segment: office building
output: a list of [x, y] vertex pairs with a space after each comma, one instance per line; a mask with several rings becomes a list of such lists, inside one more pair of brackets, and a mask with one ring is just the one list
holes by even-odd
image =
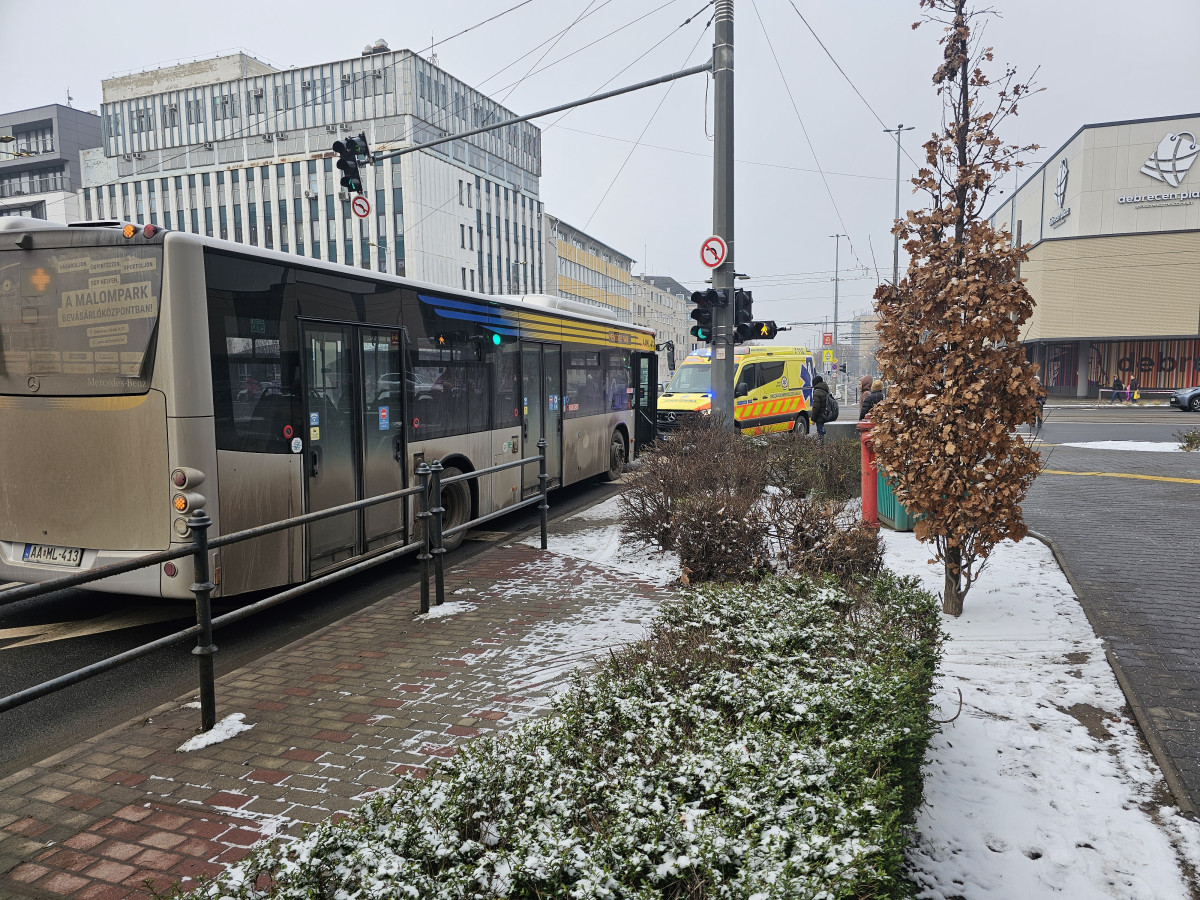
[[[690, 334], [690, 302], [691, 290], [669, 276], [640, 275], [632, 277], [632, 323], [655, 329], [656, 343], [661, 347], [669, 342], [673, 345], [676, 368], [691, 350], [699, 345]], [[668, 364], [668, 355], [664, 349], [659, 351], [659, 370], [660, 380], [666, 380], [666, 376], [672, 371]]]
[[107, 79], [103, 82], [102, 147], [84, 153], [84, 206], [87, 217], [147, 222], [286, 252], [488, 293], [522, 293], [544, 291], [539, 187], [541, 152], [540, 129], [523, 122], [362, 167], [366, 204], [342, 187], [332, 143], [362, 133], [373, 150], [391, 151], [514, 117], [509, 110], [409, 50], [392, 51], [380, 40], [353, 58], [282, 70], [242, 53]]
[[66, 224], [82, 218], [77, 192], [80, 185], [80, 150], [99, 146], [101, 142], [101, 119], [95, 114], [56, 104], [0, 114], [0, 216], [26, 216]]
[[544, 231], [545, 248], [546, 292], [613, 311], [621, 322], [632, 322], [632, 267], [634, 260], [597, 239], [551, 215], [546, 215]]

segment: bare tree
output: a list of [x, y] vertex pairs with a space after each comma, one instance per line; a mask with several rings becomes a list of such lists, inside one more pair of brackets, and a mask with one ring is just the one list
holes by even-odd
[[1026, 250], [1012, 245], [1011, 234], [993, 229], [982, 213], [997, 178], [1022, 165], [1019, 154], [1037, 147], [1002, 144], [995, 131], [1033, 89], [1019, 82], [1011, 66], [994, 82], [982, 68], [993, 61], [992, 48], [979, 46], [977, 20], [993, 11], [966, 9], [966, 0], [920, 0], [924, 22], [943, 25], [943, 59], [932, 80], [943, 103], [942, 130], [925, 144], [926, 162], [912, 182], [930, 203], [894, 226], [911, 259], [899, 285], [883, 284], [875, 291], [881, 375], [893, 385], [884, 401], [874, 407], [872, 437], [879, 465], [901, 502], [916, 517], [916, 537], [933, 544], [945, 570], [944, 613], [960, 616], [964, 599], [996, 544], [1006, 538], [1021, 540], [1027, 533], [1020, 505], [1038, 470], [1039, 455], [1012, 431], [1036, 419], [1036, 370], [1019, 343], [1019, 328], [1032, 314], [1033, 302], [1017, 272]]

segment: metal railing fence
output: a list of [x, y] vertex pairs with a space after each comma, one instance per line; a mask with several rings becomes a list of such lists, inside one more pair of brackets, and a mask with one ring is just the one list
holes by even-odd
[[[195, 597], [196, 624], [0, 699], [0, 714], [195, 636], [198, 642], [191, 652], [197, 657], [200, 684], [201, 730], [208, 731], [216, 725], [213, 631], [418, 549], [421, 563], [420, 613], [430, 612], [430, 586], [433, 582], [433, 606], [444, 603], [444, 538], [537, 503], [540, 514], [540, 544], [543, 551], [548, 546], [548, 476], [546, 468], [546, 442], [544, 438], [538, 441], [539, 455], [456, 475], [443, 481], [441, 461], [420, 464], [416, 470], [419, 485], [210, 539], [207, 532], [213, 521], [204, 510], [198, 510], [186, 521], [193, 534], [193, 543], [186, 547], [148, 554], [137, 559], [47, 581], [0, 591], [0, 606], [168, 562], [192, 555], [195, 581], [189, 588]], [[209, 579], [209, 554], [211, 550], [394, 500], [400, 500], [418, 496], [421, 539], [303, 583], [214, 618], [211, 609], [211, 593], [217, 586]], [[442, 486], [466, 481], [536, 462], [539, 466], [539, 493], [490, 514], [480, 516], [443, 531]]]

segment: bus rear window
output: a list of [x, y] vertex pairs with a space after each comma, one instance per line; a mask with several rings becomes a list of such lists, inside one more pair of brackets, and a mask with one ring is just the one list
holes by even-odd
[[0, 256], [0, 395], [112, 395], [145, 393], [149, 386], [153, 339], [159, 314], [162, 276], [162, 249], [156, 245], [49, 249], [6, 253]]

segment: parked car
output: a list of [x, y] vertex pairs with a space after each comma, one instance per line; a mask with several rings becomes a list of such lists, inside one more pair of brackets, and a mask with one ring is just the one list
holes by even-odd
[[1176, 407], [1182, 411], [1200, 412], [1200, 385], [1188, 388], [1182, 388], [1175, 391], [1170, 400], [1170, 405]]

